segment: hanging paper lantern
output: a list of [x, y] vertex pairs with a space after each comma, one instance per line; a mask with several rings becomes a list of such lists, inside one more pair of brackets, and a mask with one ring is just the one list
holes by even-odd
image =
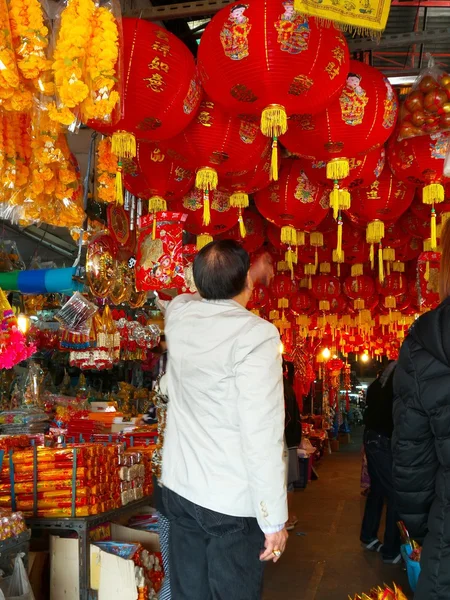
[[154, 215], [154, 230], [156, 226], [156, 213], [167, 210], [167, 202], [181, 199], [192, 187], [194, 180], [194, 172], [188, 168], [187, 160], [180, 155], [172, 151], [163, 144], [141, 143], [137, 144], [136, 157], [126, 162], [124, 173], [124, 185], [132, 194], [148, 202], [148, 211]]
[[423, 240], [419, 238], [411, 237], [405, 245], [400, 247], [401, 248], [396, 248], [396, 259], [402, 262], [406, 262], [414, 260], [418, 257], [422, 250], [423, 244]]
[[347, 300], [342, 294], [340, 296], [334, 297], [330, 300], [330, 312], [337, 314], [347, 314], [349, 308]]
[[348, 71], [348, 49], [344, 36], [334, 28], [323, 27], [313, 18], [308, 19], [295, 12], [292, 0], [265, 0], [242, 3], [237, 2], [221, 10], [212, 20], [203, 34], [198, 54], [199, 69], [203, 85], [208, 94], [227, 110], [235, 114], [251, 114], [261, 119], [261, 128], [263, 133], [273, 139], [274, 159], [272, 166], [273, 178], [277, 180], [276, 167], [277, 138], [286, 131], [288, 115], [292, 121], [296, 117], [303, 119], [304, 115], [320, 112], [340, 93]]
[[269, 221], [281, 228], [281, 238], [284, 243], [296, 245], [296, 231], [310, 231], [315, 230], [328, 213], [328, 200], [326, 191], [323, 187], [312, 184], [308, 179], [301, 167], [300, 161], [292, 160], [286, 160], [282, 165], [279, 182], [274, 182], [268, 187], [255, 194], [255, 203], [260, 213]]
[[[242, 237], [240, 224], [234, 226], [224, 234], [218, 236], [218, 239], [233, 239], [240, 242], [247, 252], [252, 253], [257, 251], [264, 244], [265, 238], [265, 221], [255, 210], [249, 209], [245, 209], [242, 215], [244, 225], [246, 233], [245, 237]], [[279, 230], [277, 230], [278, 234], [277, 240], [279, 238]]]
[[282, 142], [291, 152], [316, 161], [325, 161], [327, 178], [333, 182], [334, 188], [330, 196], [330, 203], [337, 215], [337, 210], [350, 208], [350, 194], [342, 188], [341, 182], [349, 176], [350, 170], [349, 158], [363, 155], [382, 146], [388, 139], [394, 129], [398, 108], [397, 98], [387, 78], [377, 69], [358, 61], [350, 61], [349, 70], [344, 88], [339, 98], [335, 100], [321, 113], [298, 122], [282, 137]]
[[383, 282], [377, 281], [377, 289], [378, 293], [384, 296], [391, 296], [395, 297], [407, 293], [408, 288], [407, 285], [407, 280], [404, 274], [396, 272], [392, 272], [390, 275], [386, 275]]
[[372, 297], [375, 292], [375, 285], [373, 279], [367, 275], [361, 274], [359, 275], [353, 275], [345, 279], [343, 287], [344, 293], [352, 300], [362, 299], [363, 300]]
[[122, 22], [123, 30], [124, 68], [123, 112], [122, 119], [112, 128], [103, 127], [99, 128], [103, 133], [122, 132], [133, 133], [137, 139], [158, 141], [174, 137], [188, 125], [195, 115], [199, 106], [202, 94], [201, 86], [196, 78], [195, 62], [191, 53], [181, 40], [167, 30], [153, 23], [143, 19], [123, 18]]
[[[279, 300], [283, 298], [289, 300], [296, 292], [296, 287], [295, 283], [289, 276], [277, 274], [272, 280], [270, 286], [270, 291], [272, 295]], [[279, 308], [287, 308], [287, 304], [286, 306], [279, 306]]]
[[445, 198], [445, 192], [443, 184], [449, 181], [444, 176], [444, 162], [450, 147], [450, 137], [448, 133], [438, 133], [429, 135], [417, 136], [398, 141], [393, 138], [388, 146], [388, 159], [392, 170], [396, 177], [406, 183], [422, 187], [422, 201], [431, 207], [431, 215], [430, 236], [432, 240], [432, 246], [435, 250], [437, 245], [436, 236], [436, 212], [435, 205], [443, 202]]
[[330, 302], [335, 298], [339, 297], [341, 292], [341, 286], [339, 278], [328, 275], [318, 275], [313, 278], [311, 291], [313, 295], [319, 302], [319, 308], [322, 310], [330, 310]]
[[431, 216], [428, 210], [427, 218], [422, 219], [420, 218], [410, 210], [407, 210], [401, 217], [398, 222], [400, 228], [411, 236], [417, 238], [425, 239], [430, 236], [431, 224]]
[[204, 225], [203, 218], [203, 196], [201, 191], [194, 188], [180, 201], [171, 203], [170, 209], [177, 212], [182, 212], [188, 215], [184, 225], [185, 230], [197, 236], [197, 248], [199, 249], [213, 240], [213, 236], [224, 233], [237, 224], [239, 215], [236, 208], [230, 207], [229, 196], [229, 192], [219, 189], [215, 190], [211, 192], [211, 219], [208, 226]]
[[[384, 234], [383, 243], [385, 247], [390, 247], [396, 249], [406, 245], [410, 239], [410, 235], [401, 228], [397, 222], [389, 222], [385, 223], [384, 230]], [[397, 258], [397, 252], [396, 255]]]
[[[384, 168], [385, 162], [385, 149], [383, 145], [381, 147], [371, 151], [364, 155], [348, 159], [349, 165], [349, 175], [339, 181], [340, 188], [351, 190], [356, 187], [366, 187], [374, 182], [380, 175]], [[302, 159], [302, 167], [310, 180], [314, 183], [329, 187], [333, 187], [333, 181], [327, 178], [327, 162], [323, 160], [318, 160]]]
[[296, 316], [303, 315], [309, 315], [317, 309], [317, 301], [308, 290], [302, 289], [297, 291], [291, 299], [289, 306], [291, 310]]
[[257, 283], [254, 287], [249, 303], [247, 305], [247, 309], [254, 311], [260, 311], [264, 309], [268, 306], [269, 302], [269, 292], [268, 288]]
[[[202, 102], [197, 116], [191, 124], [172, 142], [175, 148], [189, 159], [190, 164], [196, 169], [196, 187], [205, 193], [205, 225], [208, 225], [208, 195], [210, 191], [216, 189], [220, 178], [230, 176], [235, 172], [241, 173], [254, 170], [256, 165], [267, 158], [268, 142], [266, 138], [260, 131], [258, 123], [253, 119], [249, 117], [232, 116], [211, 99], [205, 98]], [[248, 205], [248, 196], [247, 201], [235, 202], [236, 206], [243, 208]], [[225, 186], [225, 181], [220, 180], [221, 185]]]

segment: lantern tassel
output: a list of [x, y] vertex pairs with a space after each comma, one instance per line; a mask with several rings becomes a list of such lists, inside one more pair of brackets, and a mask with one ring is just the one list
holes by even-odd
[[278, 140], [276, 136], [274, 136], [272, 144], [271, 165], [270, 173], [270, 177], [271, 181], [278, 181]]
[[203, 225], [205, 226], [209, 226], [211, 222], [211, 213], [210, 202], [209, 191], [205, 189], [203, 194], [204, 198], [203, 207]]
[[211, 235], [207, 234], [201, 234], [197, 236], [196, 244], [197, 246], [197, 250], [199, 251], [207, 245], [213, 241], [213, 237]]
[[342, 244], [343, 226], [343, 222], [341, 218], [340, 217], [338, 221], [337, 236], [337, 254], [339, 258], [342, 256]]
[[430, 265], [429, 261], [426, 261], [426, 268], [424, 276], [425, 281], [427, 281], [428, 282], [430, 278]]
[[350, 194], [347, 190], [343, 189], [339, 189], [339, 206], [341, 210], [348, 210], [351, 206], [351, 198]]
[[233, 207], [242, 209], [243, 208], [247, 208], [249, 205], [249, 198], [247, 193], [241, 192], [236, 192], [231, 195], [230, 200], [230, 206]]
[[370, 245], [370, 258], [371, 268], [373, 271], [375, 264], [374, 248], [374, 244], [372, 242]]
[[290, 226], [285, 226], [281, 228], [281, 242], [288, 245], [297, 245], [297, 233], [296, 229]]
[[378, 257], [379, 277], [379, 282], [382, 284], [384, 281], [384, 271], [383, 254], [383, 250], [381, 244], [380, 245], [378, 252]]
[[208, 167], [202, 167], [197, 171], [195, 184], [196, 188], [206, 191], [215, 190], [218, 185], [218, 175], [216, 170], [212, 168]]
[[366, 240], [368, 244], [380, 243], [384, 236], [385, 232], [384, 226], [384, 222], [379, 220], [375, 220], [367, 224], [366, 236]]
[[111, 146], [112, 153], [116, 155], [119, 159], [124, 158], [134, 158], [136, 155], [136, 141], [135, 136], [131, 133], [123, 131], [118, 131], [112, 135]]
[[165, 200], [165, 199], [160, 196], [152, 196], [149, 200], [149, 212], [155, 213], [157, 212], [166, 211], [167, 209], [167, 204]]
[[156, 212], [154, 212], [153, 215], [153, 219], [152, 236], [152, 240], [156, 240], [157, 227], [157, 223]]
[[443, 202], [445, 198], [445, 194], [444, 187], [439, 183], [435, 183], [428, 185], [423, 188], [422, 198], [424, 204], [430, 204], [439, 203]]
[[434, 206], [431, 211], [431, 244], [432, 250], [436, 250], [437, 246], [437, 237], [436, 216], [436, 212], [434, 208]]
[[334, 188], [330, 193], [329, 200], [329, 204], [333, 211], [333, 216], [335, 220], [337, 220], [339, 211], [339, 191], [340, 191], [338, 186], [336, 182]]
[[335, 180], [340, 180], [348, 177], [350, 169], [348, 159], [344, 158], [336, 158], [328, 162], [326, 168], [326, 175], [328, 179]]
[[245, 238], [247, 234], [245, 225], [241, 209], [239, 209], [239, 218], [238, 218], [240, 234], [241, 238], [243, 239]]
[[282, 105], [272, 104], [267, 107], [262, 111], [261, 122], [261, 130], [264, 135], [271, 138], [277, 138], [286, 133], [287, 129], [287, 114], [285, 109]]
[[116, 204], [123, 205], [123, 193], [122, 170], [122, 162], [118, 160], [115, 182], [115, 196]]
[[352, 277], [362, 276], [363, 274], [363, 264], [360, 263], [352, 265], [351, 269], [351, 273]]

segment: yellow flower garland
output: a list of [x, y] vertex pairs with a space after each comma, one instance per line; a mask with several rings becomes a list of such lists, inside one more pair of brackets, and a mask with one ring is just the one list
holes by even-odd
[[28, 80], [34, 80], [36, 89], [43, 91], [39, 84], [45, 72], [51, 68], [51, 62], [47, 58], [46, 53], [49, 42], [49, 32], [44, 22], [44, 14], [42, 6], [39, 0], [9, 0], [9, 13], [13, 45], [15, 49], [17, 60], [17, 65], [24, 78]]
[[92, 30], [92, 18], [95, 8], [94, 2], [90, 0], [69, 0], [60, 17], [60, 24], [54, 54], [53, 70], [56, 90], [59, 100], [58, 109], [63, 108], [72, 109], [76, 107], [88, 97], [89, 89], [84, 80], [84, 64], [86, 57], [86, 53]]
[[0, 21], [3, 25], [0, 29], [0, 60], [3, 66], [0, 72], [0, 102], [12, 98], [19, 85], [19, 75], [15, 59], [15, 55], [13, 50], [11, 33], [9, 25], [9, 17], [6, 2], [6, 0], [0, 0]]
[[96, 7], [92, 21], [92, 32], [87, 51], [86, 66], [86, 80], [91, 92], [81, 105], [82, 117], [85, 122], [92, 119], [108, 122], [112, 121], [112, 113], [119, 101], [119, 93], [114, 89], [117, 85], [117, 74], [119, 51], [119, 34], [116, 20], [113, 13], [107, 7]]
[[97, 153], [97, 196], [99, 200], [109, 203], [115, 203], [116, 199], [115, 192], [115, 182], [117, 166], [117, 157], [112, 151], [110, 138], [104, 138], [99, 142]]

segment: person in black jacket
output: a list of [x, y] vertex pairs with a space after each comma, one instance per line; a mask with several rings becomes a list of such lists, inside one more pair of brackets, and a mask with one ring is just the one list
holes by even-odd
[[297, 518], [292, 512], [292, 504], [294, 488], [294, 483], [299, 477], [299, 468], [297, 450], [301, 442], [302, 434], [301, 417], [295, 392], [293, 388], [294, 376], [294, 367], [292, 363], [288, 362], [284, 362], [284, 378], [283, 382], [284, 386], [285, 414], [285, 438], [288, 451], [288, 504], [289, 516], [285, 528], [289, 531], [293, 530], [298, 522]]
[[[367, 550], [381, 552], [384, 563], [395, 564], [401, 562], [400, 547], [400, 537], [397, 525], [398, 517], [395, 508], [395, 498], [392, 477], [392, 463], [391, 440], [393, 425], [392, 411], [393, 407], [393, 380], [396, 364], [393, 360], [387, 367], [367, 389], [366, 406], [364, 417], [365, 428], [364, 437], [364, 445], [371, 484], [367, 497], [360, 537], [362, 543]], [[386, 502], [386, 521], [383, 545], [378, 539], [378, 532], [385, 502]]]
[[439, 286], [442, 302], [438, 308], [426, 313], [416, 320], [402, 346], [394, 381], [394, 395], [393, 475], [398, 511], [412, 538], [422, 542], [421, 571], [414, 600], [448, 600], [450, 596], [450, 221], [446, 221], [441, 238], [442, 249]]

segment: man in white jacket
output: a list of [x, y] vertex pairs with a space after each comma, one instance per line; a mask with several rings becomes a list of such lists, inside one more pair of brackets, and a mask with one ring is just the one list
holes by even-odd
[[171, 523], [170, 552], [172, 597], [176, 600], [258, 600], [261, 596], [264, 562], [281, 558], [287, 539], [285, 524], [287, 520], [286, 475], [283, 457], [285, 417], [279, 333], [273, 325], [245, 309], [256, 281], [267, 275], [267, 257], [263, 257], [251, 268], [248, 254], [236, 241], [214, 241], [200, 251], [194, 262], [194, 278], [199, 294], [178, 296], [167, 307], [165, 330], [169, 354], [167, 377], [169, 404], [163, 454], [163, 496], [166, 512]]

